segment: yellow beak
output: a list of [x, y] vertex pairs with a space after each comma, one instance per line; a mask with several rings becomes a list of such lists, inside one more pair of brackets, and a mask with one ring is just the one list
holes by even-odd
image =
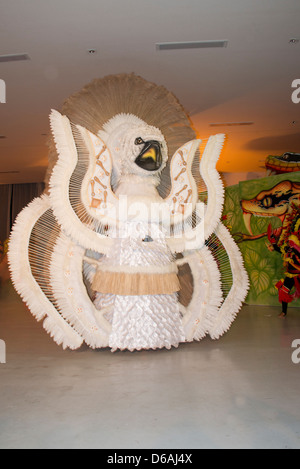
[[157, 153], [153, 147], [150, 147], [148, 151], [143, 154], [141, 159], [152, 158], [156, 163], [157, 157]]

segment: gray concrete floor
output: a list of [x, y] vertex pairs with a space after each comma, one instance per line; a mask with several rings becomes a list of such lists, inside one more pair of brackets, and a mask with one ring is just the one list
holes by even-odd
[[197, 343], [185, 344], [172, 350], [112, 353], [108, 350], [93, 350], [83, 347], [77, 351], [64, 351], [57, 346], [31, 315], [10, 286], [1, 291], [0, 306], [0, 338], [7, 343], [6, 364], [0, 364], [0, 449], [94, 449], [134, 449], [251, 448], [300, 448], [300, 411], [299, 402], [300, 364], [294, 364], [291, 358], [294, 350], [291, 346], [294, 339], [300, 339], [300, 311], [292, 307], [286, 319], [278, 319], [280, 308], [244, 306], [229, 332], [216, 342], [207, 338]]

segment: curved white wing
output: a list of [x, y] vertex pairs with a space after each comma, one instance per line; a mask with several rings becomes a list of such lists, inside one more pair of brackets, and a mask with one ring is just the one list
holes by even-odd
[[212, 339], [217, 339], [227, 331], [235, 319], [237, 314], [241, 307], [247, 295], [249, 288], [249, 281], [247, 273], [244, 266], [242, 255], [237, 245], [225, 226], [221, 223], [219, 223], [217, 229], [215, 230], [215, 234], [221, 242], [228, 255], [232, 276], [232, 285], [221, 307], [215, 320], [211, 325], [208, 332]]
[[[111, 246], [111, 239], [105, 235], [105, 220], [101, 221], [92, 210], [93, 201], [93, 197], [88, 201], [88, 194], [82, 195], [83, 190], [88, 188], [86, 183], [83, 189], [82, 184], [85, 176], [88, 171], [91, 173], [91, 166], [97, 165], [97, 161], [95, 153], [97, 149], [96, 138], [86, 131], [84, 142], [80, 142], [80, 136], [84, 133], [83, 128], [78, 130], [78, 136], [77, 147], [75, 142], [71, 124], [68, 118], [53, 110], [50, 116], [50, 122], [58, 154], [58, 160], [53, 169], [50, 181], [50, 198], [53, 211], [64, 232], [86, 249], [93, 249], [98, 252], [106, 253]], [[89, 147], [84, 147], [89, 138], [90, 140]], [[79, 147], [80, 149], [81, 158], [79, 160]], [[76, 128], [74, 130], [76, 134]]]
[[112, 190], [111, 186], [112, 160], [110, 152], [105, 143], [98, 137], [86, 129], [80, 126], [76, 126], [82, 138], [84, 146], [83, 151], [86, 149], [88, 153], [88, 166], [85, 174], [83, 178], [80, 192], [81, 196], [81, 200], [87, 212], [93, 220], [97, 220], [103, 225], [117, 226], [118, 220], [116, 210], [119, 200]]
[[83, 281], [83, 263], [85, 258], [86, 250], [80, 246], [76, 244], [65, 235], [61, 233], [55, 244], [51, 260], [50, 271], [50, 278], [51, 286], [56, 302], [57, 307], [64, 318], [83, 338], [87, 345], [93, 348], [107, 347], [111, 326], [109, 322], [103, 316], [103, 310], [97, 310], [88, 294], [86, 286]]
[[168, 244], [172, 252], [177, 253], [183, 252], [187, 250], [192, 250], [199, 249], [203, 246], [205, 242], [214, 231], [218, 224], [222, 213], [224, 197], [224, 190], [222, 181], [216, 167], [225, 138], [224, 134], [217, 134], [209, 138], [200, 161], [200, 174], [207, 188], [207, 196], [208, 202], [205, 204], [199, 201], [196, 206], [195, 213], [196, 222], [194, 227], [192, 224], [186, 224], [184, 228], [184, 232], [168, 238]]
[[183, 315], [183, 321], [186, 338], [187, 341], [200, 340], [206, 335], [211, 326], [217, 318], [218, 312], [223, 300], [220, 273], [216, 262], [208, 248], [205, 245], [201, 250], [186, 254], [186, 255], [176, 263], [183, 266], [186, 262], [189, 265], [193, 279], [193, 294], [189, 304], [186, 308], [179, 306]]
[[[51, 207], [47, 195], [33, 200], [27, 207], [23, 209], [17, 217], [10, 236], [8, 258], [12, 281], [15, 288], [29, 308], [35, 318], [39, 321], [43, 319], [43, 326], [57, 344], [62, 345], [64, 349], [67, 348], [76, 349], [80, 347], [83, 341], [82, 337], [67, 323], [56, 308], [54, 304], [48, 277], [47, 264], [42, 267], [36, 258], [34, 252], [37, 242], [32, 236], [33, 231], [37, 221], [42, 219], [46, 220]], [[47, 224], [44, 237], [48, 237], [47, 244], [52, 245], [50, 229], [50, 225]], [[29, 249], [30, 242], [32, 245], [32, 256], [30, 256]], [[44, 245], [46, 245], [46, 240], [44, 239]]]
[[192, 165], [194, 160], [195, 154], [198, 149], [201, 142], [200, 140], [193, 140], [186, 143], [175, 152], [171, 160], [170, 168], [171, 190], [167, 198], [164, 199], [164, 203], [169, 206], [169, 214], [170, 224], [175, 225], [178, 223], [184, 223], [187, 218], [191, 216], [198, 200], [198, 191], [192, 172]]
[[62, 233], [53, 214], [49, 197], [45, 195], [33, 201], [20, 213], [15, 222], [10, 239], [8, 257], [12, 280], [16, 289], [37, 320], [44, 319], [43, 326], [57, 344], [73, 349], [79, 348], [84, 341], [92, 348], [108, 346], [108, 339], [111, 327], [109, 322], [102, 316], [105, 311], [97, 310], [88, 294], [83, 275], [83, 263], [85, 258], [86, 250]]
[[[199, 340], [207, 334], [213, 339], [217, 339], [225, 333], [230, 327], [242, 305], [248, 291], [249, 285], [248, 277], [243, 264], [242, 255], [232, 237], [223, 224], [219, 223], [215, 231], [211, 245], [215, 244], [216, 252], [205, 245], [198, 251], [186, 253], [177, 263], [182, 265], [188, 263], [193, 277], [193, 294], [189, 305], [181, 308], [187, 341]], [[220, 272], [220, 260], [223, 265]]]

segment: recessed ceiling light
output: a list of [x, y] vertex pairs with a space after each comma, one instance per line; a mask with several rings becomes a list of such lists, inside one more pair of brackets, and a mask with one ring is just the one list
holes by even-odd
[[175, 42], [169, 42], [157, 43], [155, 47], [159, 50], [176, 50], [187, 49], [210, 48], [214, 48], [227, 47], [228, 41], [226, 40], [207, 40], [203, 41], [197, 41]]
[[241, 122], [222, 122], [212, 123], [208, 124], [211, 126], [242, 126], [252, 125], [255, 123], [251, 121], [243, 121]]
[[96, 53], [97, 52], [96, 49], [89, 49], [88, 51], [89, 55], [90, 53], [91, 55]]
[[28, 54], [24, 53], [20, 54], [12, 54], [0, 55], [0, 62], [4, 62], [19, 61], [30, 60], [30, 58]]
[[0, 171], [0, 174], [7, 174], [20, 173], [20, 171], [16, 170], [12, 170], [10, 171]]
[[291, 38], [289, 41], [289, 43], [294, 44], [299, 43], [299, 38]]

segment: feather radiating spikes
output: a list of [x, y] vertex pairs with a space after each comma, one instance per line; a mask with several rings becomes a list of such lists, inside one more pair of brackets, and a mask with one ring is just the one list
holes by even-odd
[[[159, 86], [146, 80], [135, 74], [127, 74], [111, 75], [95, 80], [88, 84], [81, 90], [68, 98], [64, 103], [61, 110], [75, 125], [80, 125], [96, 135], [103, 125], [116, 115], [122, 113], [135, 115], [151, 125], [160, 129], [166, 140], [168, 148], [169, 156], [173, 155], [177, 149], [185, 143], [197, 137], [187, 114], [175, 96], [163, 86]], [[161, 183], [158, 188], [159, 193], [164, 199], [170, 190], [170, 183], [169, 164], [161, 174]], [[53, 166], [55, 158], [52, 150], [51, 155], [51, 163]]]
[[190, 303], [186, 306], [183, 321], [187, 341], [200, 340], [205, 337], [217, 318], [219, 308], [222, 302], [223, 298], [221, 286], [220, 275], [216, 262], [208, 248], [205, 245], [200, 251], [188, 253], [181, 259], [176, 262], [179, 266], [188, 262], [193, 278], [193, 294]]
[[217, 339], [227, 331], [236, 317], [248, 292], [249, 286], [249, 281], [248, 276], [244, 267], [243, 259], [240, 250], [225, 226], [221, 222], [215, 231], [216, 235], [221, 241], [229, 256], [230, 263], [232, 274], [232, 286], [220, 309], [217, 317], [209, 331], [211, 338]]

